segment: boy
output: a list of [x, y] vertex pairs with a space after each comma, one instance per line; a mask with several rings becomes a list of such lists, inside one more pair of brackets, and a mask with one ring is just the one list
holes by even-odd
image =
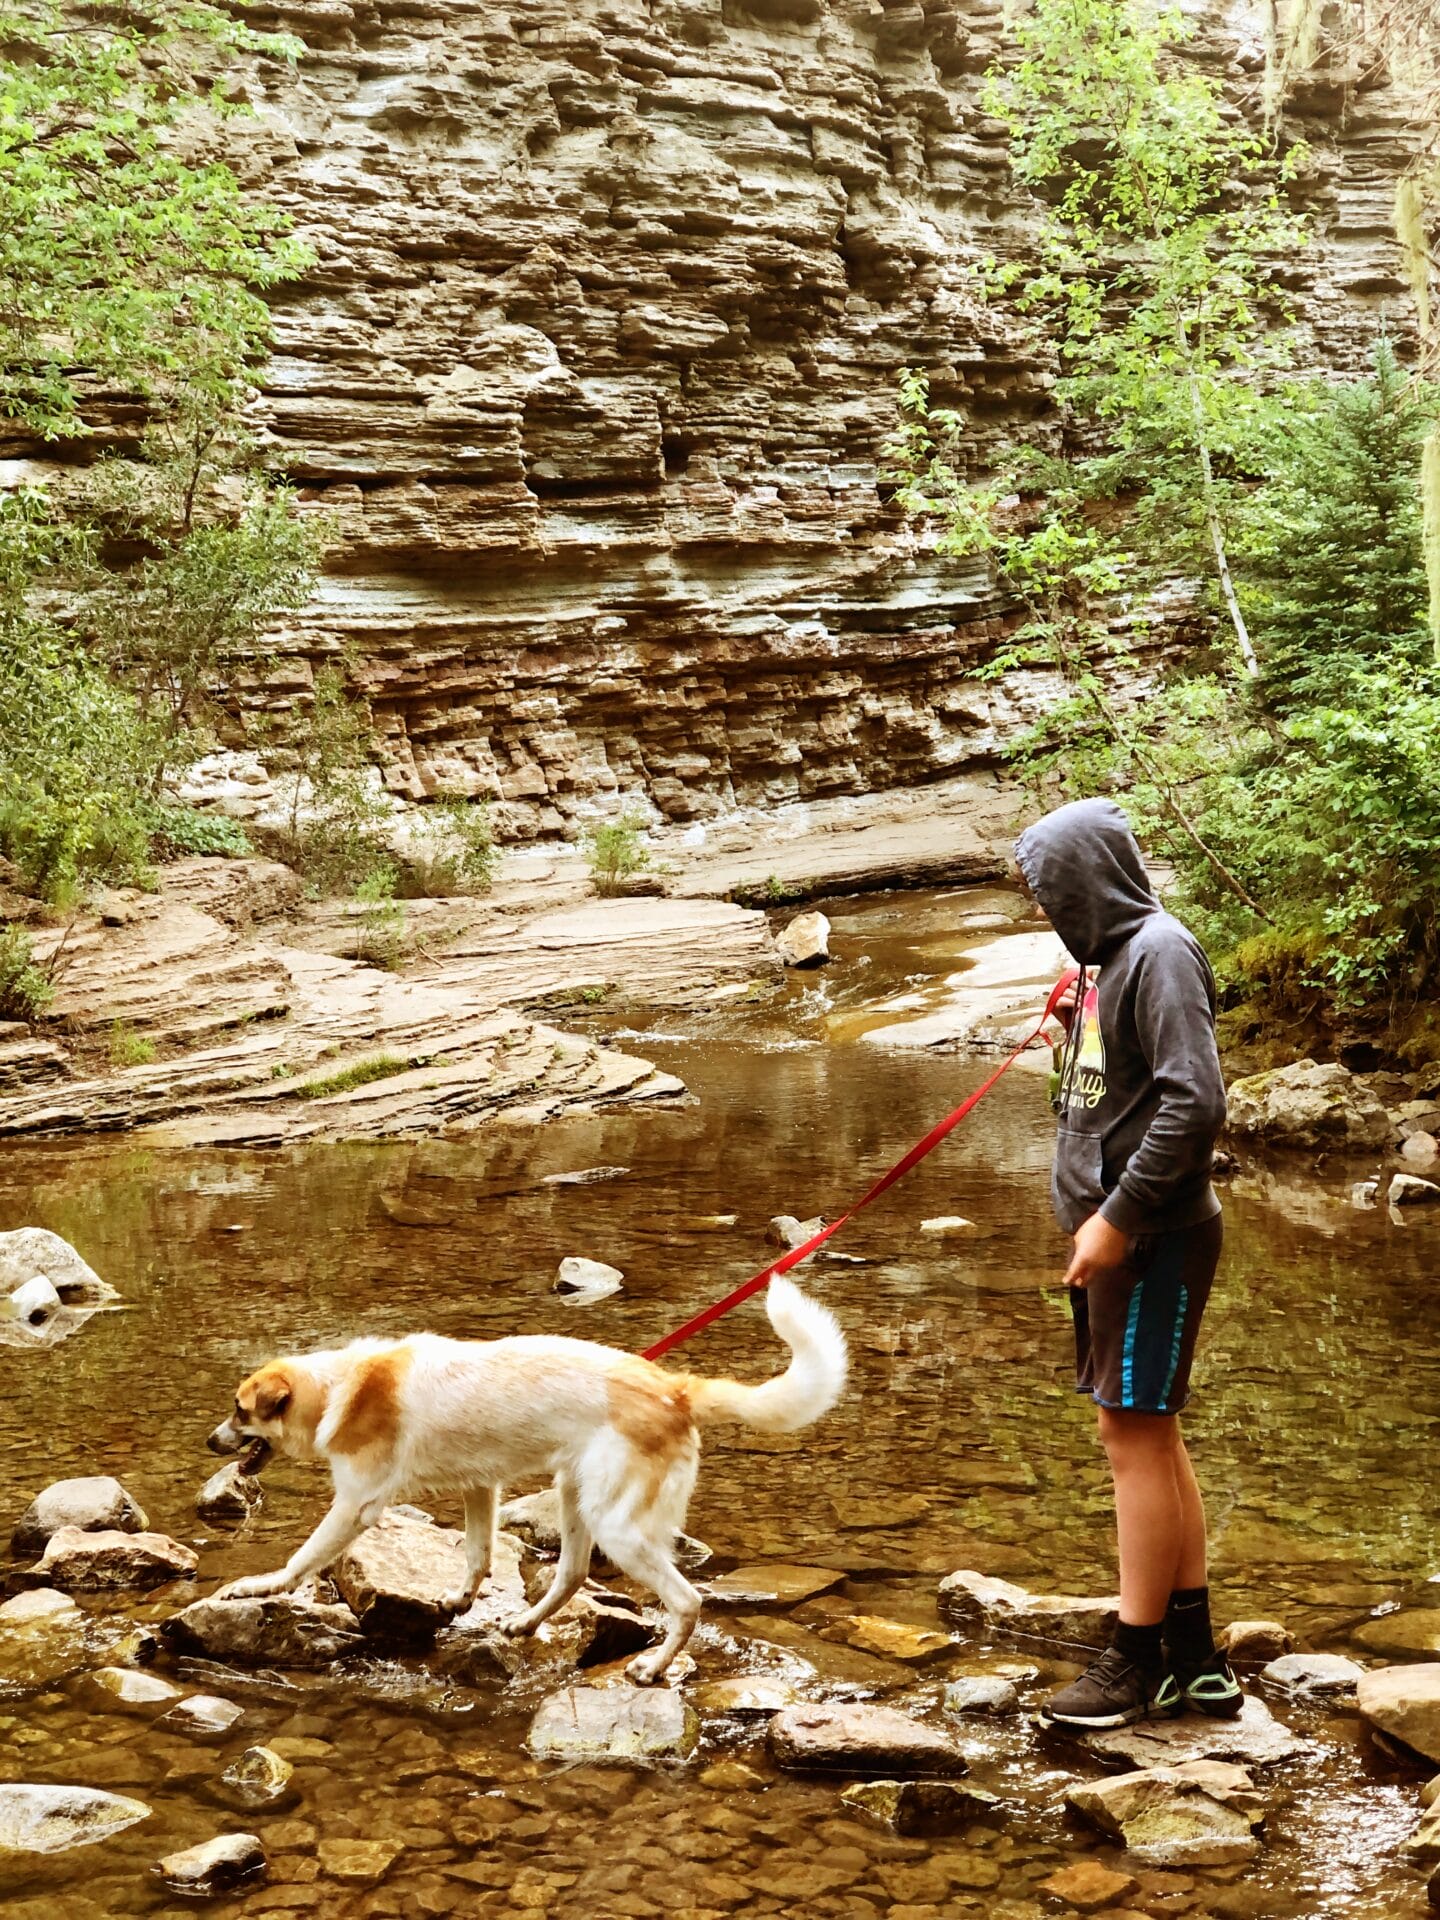
[[1222, 1246], [1220, 1207], [1209, 1178], [1213, 1145], [1226, 1113], [1214, 1025], [1214, 981], [1204, 953], [1188, 931], [1160, 908], [1124, 812], [1107, 799], [1060, 807], [1021, 836], [1015, 853], [1026, 884], [1080, 968], [1062, 1059], [1052, 1197], [1059, 1224], [1074, 1236], [1066, 1275], [1075, 1323], [1078, 1390], [1092, 1395], [1114, 1485], [1120, 1567], [1120, 1617], [1111, 1646], [1081, 1677], [1052, 1696], [1040, 1712], [1047, 1723], [1105, 1729], [1188, 1707], [1222, 1718], [1240, 1712], [1242, 1693], [1213, 1639], [1209, 1617], [1204, 1508], [1176, 1417], [1185, 1403], [1196, 1338]]

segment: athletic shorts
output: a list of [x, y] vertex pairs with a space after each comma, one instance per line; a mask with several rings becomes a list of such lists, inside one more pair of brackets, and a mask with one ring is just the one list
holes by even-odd
[[1219, 1214], [1196, 1225], [1137, 1238], [1125, 1264], [1095, 1277], [1088, 1288], [1069, 1291], [1076, 1335], [1077, 1391], [1087, 1393], [1102, 1407], [1158, 1413], [1178, 1413], [1186, 1404], [1196, 1341], [1220, 1256], [1224, 1233]]

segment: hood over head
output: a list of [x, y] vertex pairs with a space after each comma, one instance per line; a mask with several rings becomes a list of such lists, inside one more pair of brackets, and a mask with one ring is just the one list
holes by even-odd
[[1132, 937], [1146, 918], [1160, 910], [1126, 814], [1109, 799], [1088, 799], [1066, 805], [1046, 815], [1019, 838], [1014, 852], [1024, 878], [1071, 955], [1082, 964], [1100, 964], [1106, 955]]

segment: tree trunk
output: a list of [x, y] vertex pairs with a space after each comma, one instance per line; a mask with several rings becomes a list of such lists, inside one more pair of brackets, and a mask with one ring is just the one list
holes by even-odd
[[1222, 596], [1233, 627], [1246, 672], [1253, 678], [1259, 676], [1259, 665], [1232, 582], [1223, 532], [1214, 495], [1213, 472], [1205, 429], [1203, 405], [1197, 380], [1192, 372], [1189, 382], [1197, 445], [1201, 466], [1205, 515]]

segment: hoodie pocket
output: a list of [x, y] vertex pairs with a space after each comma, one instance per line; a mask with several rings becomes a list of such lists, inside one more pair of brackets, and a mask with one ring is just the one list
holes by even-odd
[[1071, 1232], [1100, 1206], [1105, 1196], [1103, 1181], [1103, 1143], [1101, 1135], [1062, 1128], [1057, 1133], [1053, 1178], [1054, 1193], [1061, 1225]]

